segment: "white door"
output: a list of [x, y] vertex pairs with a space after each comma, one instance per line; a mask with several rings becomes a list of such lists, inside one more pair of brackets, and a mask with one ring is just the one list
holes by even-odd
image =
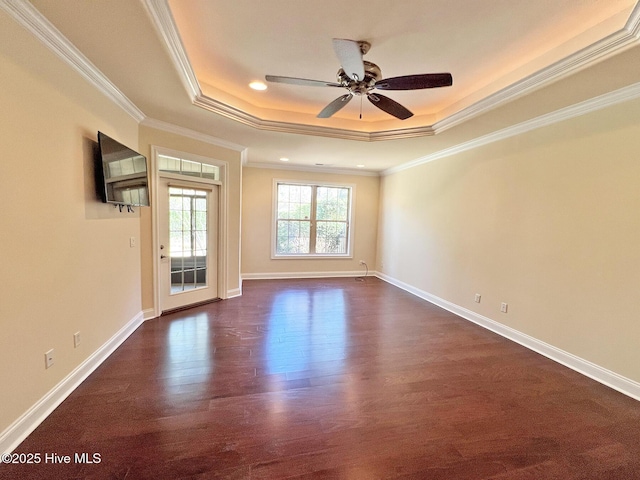
[[158, 189], [158, 213], [160, 268], [160, 311], [165, 312], [218, 298], [217, 279], [218, 185], [212, 185], [178, 181], [160, 178]]

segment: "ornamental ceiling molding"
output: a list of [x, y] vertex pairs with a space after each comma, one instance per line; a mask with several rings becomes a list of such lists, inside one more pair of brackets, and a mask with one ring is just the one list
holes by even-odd
[[8, 13], [14, 20], [25, 28], [61, 59], [93, 85], [108, 98], [132, 117], [139, 123], [147, 116], [130, 100], [79, 50], [44, 16], [29, 2], [25, 0], [0, 0], [0, 7]]
[[139, 125], [174, 134], [212, 145], [222, 147], [237, 152], [244, 153], [247, 151], [248, 147], [207, 134], [195, 131], [190, 129], [166, 122], [148, 117], [147, 116]]
[[636, 4], [625, 25], [622, 29], [507, 87], [431, 125], [426, 126], [369, 132], [267, 120], [252, 115], [208, 96], [203, 93], [185, 50], [167, 0], [142, 0], [157, 31], [162, 38], [185, 88], [194, 105], [260, 130], [311, 135], [369, 142], [428, 136], [435, 135], [552, 83], [575, 72], [605, 59], [637, 43], [640, 37], [640, 2]]
[[640, 99], [640, 82], [622, 88], [546, 114], [525, 121], [453, 146], [385, 170], [380, 173], [381, 176], [387, 176], [434, 161], [451, 156], [534, 130], [600, 110], [611, 106], [630, 101]]
[[[247, 113], [203, 94], [179, 35], [170, 9], [166, 0], [142, 0], [154, 26], [163, 40], [181, 80], [194, 105], [260, 130], [311, 135], [370, 142], [435, 135], [562, 78], [578, 70], [600, 61], [638, 43], [640, 36], [640, 3], [636, 4], [628, 20], [622, 29], [587, 47], [463, 109], [432, 125], [410, 128], [368, 132], [266, 120]], [[62, 60], [69, 65], [139, 123], [147, 116], [116, 87], [108, 78], [27, 0], [0, 0], [0, 6], [17, 22], [29, 31]]]

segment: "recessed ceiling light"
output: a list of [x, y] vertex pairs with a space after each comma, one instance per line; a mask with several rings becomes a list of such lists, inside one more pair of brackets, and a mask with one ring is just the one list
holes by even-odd
[[260, 81], [254, 81], [249, 84], [249, 87], [255, 90], [262, 91], [267, 89], [267, 85], [264, 83]]
[[283, 157], [282, 158], [281, 156], [280, 161], [284, 162], [288, 162], [289, 160], [289, 158]]
[[358, 164], [360, 165], [355, 165], [359, 168], [363, 168], [366, 166], [362, 164]]

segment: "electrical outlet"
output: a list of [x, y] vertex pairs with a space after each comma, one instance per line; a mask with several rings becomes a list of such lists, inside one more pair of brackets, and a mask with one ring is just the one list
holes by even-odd
[[507, 313], [508, 309], [508, 304], [503, 302], [502, 304], [501, 302], [501, 307], [500, 311], [503, 313]]
[[475, 294], [475, 301], [476, 303], [480, 303], [481, 301], [481, 295], [479, 294]]
[[73, 338], [74, 344], [74, 348], [77, 348], [80, 344], [81, 339], [79, 330], [78, 332], [74, 333]]
[[366, 262], [364, 260], [360, 260], [359, 263], [361, 265], [366, 265]]
[[130, 240], [130, 246], [131, 248], [135, 248], [137, 244], [137, 241], [135, 236], [131, 236], [129, 240]]
[[51, 367], [54, 363], [54, 350], [52, 349], [45, 353], [45, 368], [47, 369]]

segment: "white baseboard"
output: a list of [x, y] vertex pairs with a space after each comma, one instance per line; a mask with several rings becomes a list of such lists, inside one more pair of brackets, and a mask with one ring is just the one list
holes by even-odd
[[76, 368], [43, 397], [32, 406], [19, 418], [0, 434], [0, 453], [10, 453], [56, 408], [100, 365], [144, 322], [144, 312], [140, 312], [97, 350]]
[[[344, 271], [322, 272], [279, 272], [257, 273], [242, 273], [242, 280], [255, 280], [278, 279], [294, 279], [317, 278], [353, 277], [359, 277], [364, 275], [364, 270], [360, 271]], [[369, 276], [373, 276], [373, 272], [369, 272]]]
[[152, 307], [151, 309], [147, 309], [143, 310], [143, 317], [144, 321], [146, 321], [157, 317], [155, 310]]
[[502, 336], [542, 355], [594, 380], [637, 400], [640, 400], [640, 383], [634, 381], [593, 363], [537, 339], [498, 322], [457, 305], [384, 274], [377, 272], [377, 277], [414, 295]]
[[[384, 281], [517, 343], [622, 393], [640, 401], [640, 383], [634, 381], [507, 326], [421, 290], [380, 272], [370, 272], [370, 276], [376, 276]], [[102, 346], [75, 369], [11, 425], [0, 434], [0, 453], [7, 453], [11, 452], [59, 405], [138, 328], [152, 311], [145, 311], [139, 313]], [[242, 274], [244, 279], [324, 278], [333, 277], [354, 277], [361, 276], [361, 272], [315, 272], [297, 273]], [[237, 290], [240, 296], [241, 289], [229, 291], [230, 297]]]
[[227, 297], [225, 298], [230, 299], [236, 297], [242, 296], [242, 289], [240, 288], [235, 288], [237, 289], [232, 289], [227, 291]]

